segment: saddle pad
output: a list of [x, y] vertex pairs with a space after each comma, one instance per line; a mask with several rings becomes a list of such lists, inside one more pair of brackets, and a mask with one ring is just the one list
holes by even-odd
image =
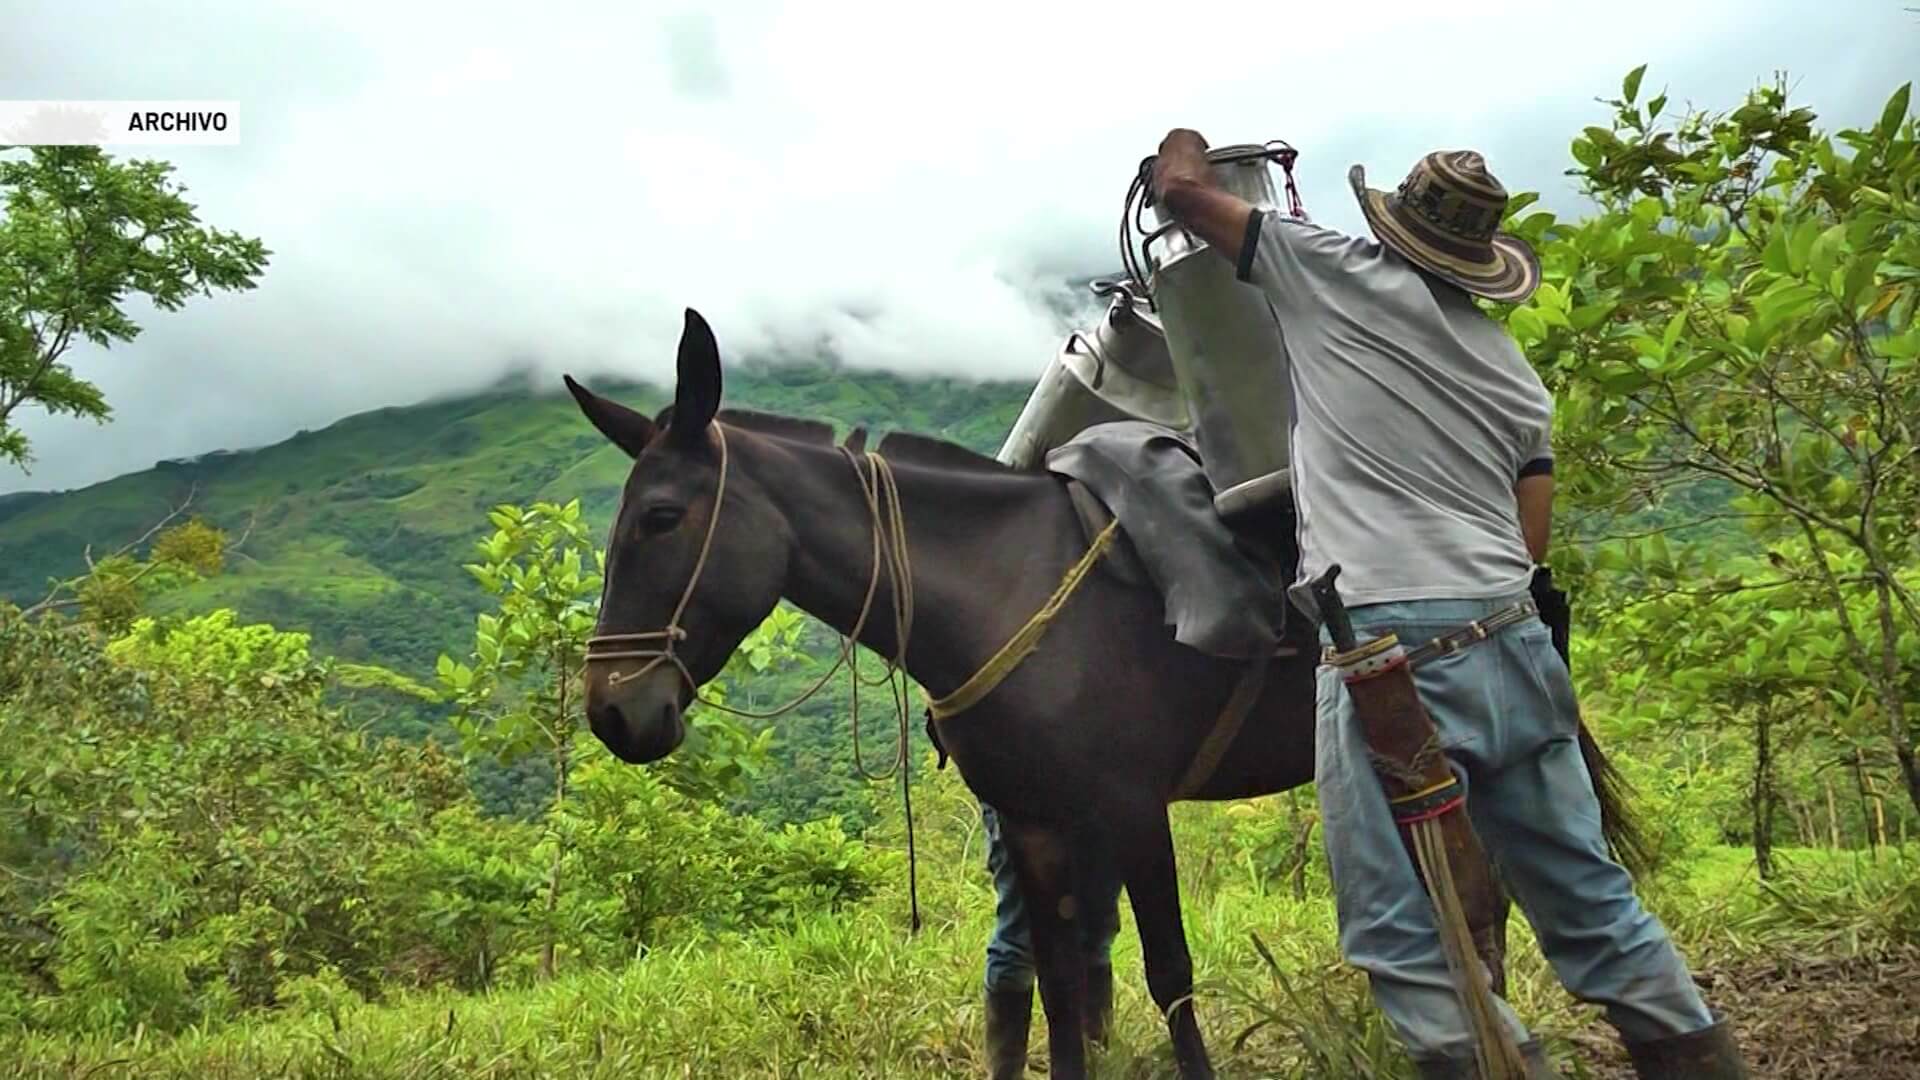
[[1217, 657], [1242, 660], [1274, 657], [1286, 624], [1285, 586], [1294, 569], [1257, 556], [1240, 544], [1213, 508], [1213, 494], [1194, 444], [1176, 430], [1147, 422], [1129, 420], [1093, 425], [1047, 455], [1046, 469], [1080, 484], [1116, 517], [1142, 568], [1165, 602], [1165, 620], [1178, 642]]
[[[1096, 573], [1108, 575], [1125, 584], [1136, 587], [1152, 587], [1152, 583], [1125, 533], [1124, 526], [1115, 536], [1107, 554], [1096, 566]], [[1114, 514], [1081, 482], [1069, 478], [1064, 480], [1083, 532], [1083, 539], [1089, 546], [1114, 519]]]

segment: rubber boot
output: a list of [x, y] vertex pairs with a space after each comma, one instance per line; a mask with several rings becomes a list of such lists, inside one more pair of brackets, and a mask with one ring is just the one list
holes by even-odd
[[1625, 1043], [1637, 1077], [1643, 1080], [1744, 1080], [1750, 1075], [1733, 1037], [1732, 1029], [1723, 1021], [1701, 1030], [1660, 1039]]
[[[1422, 1080], [1480, 1080], [1481, 1075], [1477, 1062], [1471, 1059], [1461, 1060], [1450, 1058], [1415, 1059], [1416, 1069]], [[1549, 1063], [1542, 1045], [1537, 1039], [1531, 1039], [1519, 1046], [1526, 1069], [1526, 1080], [1559, 1080], [1559, 1075]]]
[[1105, 1048], [1112, 1017], [1114, 986], [1111, 966], [1087, 968], [1086, 977], [1086, 1032], [1090, 1043], [1096, 1047]]
[[985, 1000], [985, 1039], [989, 1080], [1020, 1080], [1026, 1070], [1030, 1024], [1034, 990], [1028, 988], [1019, 990], [989, 990]]

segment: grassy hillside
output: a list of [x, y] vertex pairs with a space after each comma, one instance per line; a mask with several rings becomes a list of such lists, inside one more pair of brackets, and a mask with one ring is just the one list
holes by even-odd
[[[371, 1002], [328, 980], [308, 980], [276, 1009], [203, 1031], [76, 1038], [0, 1033], [0, 1077], [62, 1078], [110, 1075], [192, 1078], [583, 1077], [969, 1077], [985, 1073], [979, 987], [981, 952], [991, 930], [992, 898], [970, 800], [951, 773], [929, 775], [919, 795], [922, 933], [908, 933], [897, 807], [885, 807], [875, 841], [892, 849], [891, 884], [859, 907], [785, 928], [683, 943], [611, 969], [568, 967], [557, 981], [474, 994], [401, 991]], [[1650, 906], [1673, 930], [1718, 1007], [1731, 1010], [1762, 1077], [1908, 1077], [1914, 1025], [1900, 987], [1920, 969], [1908, 919], [1915, 849], [1866, 855], [1797, 848], [1788, 855], [1793, 894], [1775, 894], [1757, 883], [1743, 851], [1704, 845], [1643, 883]], [[1295, 887], [1259, 839], [1284, 831], [1282, 797], [1221, 805], [1184, 804], [1175, 808], [1185, 921], [1196, 964], [1199, 1015], [1223, 1077], [1411, 1077], [1411, 1067], [1366, 996], [1365, 976], [1339, 962], [1329, 879], [1316, 849]], [[1515, 920], [1510, 946], [1511, 998], [1568, 1076], [1624, 1080], [1632, 1074], [1599, 1010], [1581, 1007], [1558, 986], [1524, 920]], [[1100, 1075], [1142, 1079], [1172, 1075], [1164, 1029], [1146, 991], [1131, 911], [1123, 903], [1115, 950], [1116, 1022]], [[1035, 1004], [1034, 1064], [1045, 1060], [1045, 1025]], [[1810, 915], [1794, 894], [1831, 908]]]

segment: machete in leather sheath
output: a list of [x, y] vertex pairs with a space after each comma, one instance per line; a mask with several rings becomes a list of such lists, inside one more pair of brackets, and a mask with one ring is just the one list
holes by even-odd
[[[1479, 960], [1477, 944], [1488, 938], [1505, 903], [1484, 850], [1465, 811], [1466, 793], [1441, 747], [1438, 730], [1420, 700], [1408, 651], [1392, 632], [1360, 644], [1334, 584], [1340, 569], [1336, 564], [1311, 586], [1334, 646], [1324, 661], [1340, 671], [1373, 770], [1383, 787], [1403, 845], [1434, 908], [1435, 920], [1460, 1002], [1474, 1032], [1476, 1054], [1484, 1077], [1521, 1077], [1524, 1071], [1519, 1050], [1494, 1006], [1487, 970]], [[1468, 641], [1481, 640], [1486, 634], [1477, 623]]]

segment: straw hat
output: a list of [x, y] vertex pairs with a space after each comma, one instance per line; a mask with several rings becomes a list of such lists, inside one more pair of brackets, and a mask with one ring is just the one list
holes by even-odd
[[1349, 171], [1350, 184], [1378, 241], [1427, 271], [1475, 295], [1499, 302], [1523, 302], [1540, 285], [1541, 271], [1537, 256], [1526, 242], [1499, 229], [1508, 200], [1506, 189], [1487, 170], [1483, 157], [1474, 151], [1439, 151], [1420, 159], [1393, 195], [1366, 187], [1364, 168], [1355, 164]]

